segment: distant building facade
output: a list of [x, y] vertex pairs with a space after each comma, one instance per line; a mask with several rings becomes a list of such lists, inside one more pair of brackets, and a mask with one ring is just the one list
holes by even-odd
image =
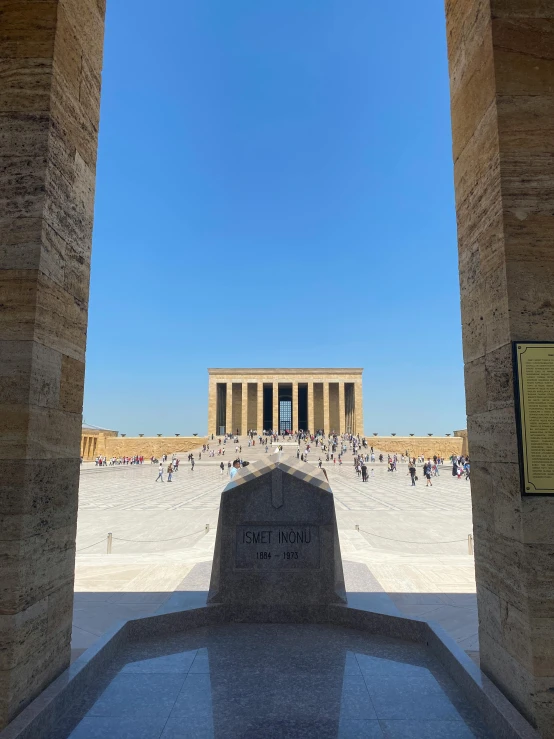
[[81, 450], [81, 456], [83, 460], [88, 461], [93, 460], [100, 455], [104, 456], [106, 449], [106, 437], [118, 437], [118, 431], [105, 429], [84, 423], [82, 425]]
[[181, 436], [165, 436], [161, 435], [153, 437], [141, 435], [132, 437], [121, 435], [116, 431], [105, 429], [87, 424], [82, 424], [81, 456], [84, 461], [93, 461], [99, 456], [109, 459], [116, 458], [142, 456], [146, 459], [153, 457], [159, 458], [164, 454], [185, 454], [207, 441], [206, 437], [193, 436], [189, 437]]
[[208, 434], [237, 433], [244, 434], [249, 430], [256, 430], [259, 434], [264, 430], [292, 431], [303, 430], [363, 434], [362, 368], [291, 368], [235, 369], [209, 368]]

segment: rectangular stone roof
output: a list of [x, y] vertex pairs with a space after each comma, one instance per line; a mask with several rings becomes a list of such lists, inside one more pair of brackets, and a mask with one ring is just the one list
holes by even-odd
[[221, 374], [242, 376], [247, 375], [263, 375], [263, 374], [284, 376], [289, 375], [329, 375], [334, 376], [342, 374], [357, 374], [361, 375], [363, 372], [363, 368], [208, 368], [209, 375], [216, 374]]

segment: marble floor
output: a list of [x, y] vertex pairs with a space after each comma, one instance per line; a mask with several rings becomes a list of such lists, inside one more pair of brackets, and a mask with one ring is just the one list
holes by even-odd
[[111, 667], [58, 724], [51, 739], [200, 739], [210, 737], [230, 739], [343, 738], [433, 739], [443, 737], [462, 739], [491, 736], [463, 695], [425, 646], [339, 627], [322, 625], [224, 624], [128, 644]]
[[[225, 464], [235, 456], [235, 444], [226, 444], [226, 457], [202, 458], [192, 472], [185, 458], [171, 483], [156, 483], [157, 467], [151, 465], [98, 468], [85, 462], [81, 474], [72, 655], [77, 656], [118, 620], [148, 615], [166, 609], [184, 587], [199, 593], [206, 590], [214, 544], [220, 494], [228, 478], [218, 467], [222, 458]], [[405, 464], [397, 473], [386, 472], [386, 465], [373, 464], [374, 473], [365, 484], [356, 475], [351, 464], [335, 465], [324, 462], [335, 497], [342, 556], [350, 601], [371, 597], [371, 607], [437, 621], [472, 657], [478, 654], [477, 620], [473, 556], [468, 554], [467, 536], [472, 533], [470, 483], [454, 479], [446, 467], [427, 489], [421, 480], [412, 488]], [[271, 456], [242, 440], [242, 457], [251, 461]], [[112, 532], [112, 553], [107, 553], [107, 533]], [[310, 455], [310, 462], [316, 464], [320, 455], [316, 449]], [[286, 447], [285, 453], [294, 454], [296, 446]]]

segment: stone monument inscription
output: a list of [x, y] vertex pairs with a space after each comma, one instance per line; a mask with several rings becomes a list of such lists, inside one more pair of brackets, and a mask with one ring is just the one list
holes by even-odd
[[221, 498], [208, 602], [233, 606], [240, 611], [253, 607], [292, 608], [346, 602], [344, 580], [333, 495], [328, 482], [321, 470], [291, 457], [269, 461], [260, 461], [240, 470], [224, 489]]
[[307, 525], [286, 524], [277, 526], [242, 525], [236, 526], [236, 569], [317, 569], [320, 565], [319, 534], [319, 527]]

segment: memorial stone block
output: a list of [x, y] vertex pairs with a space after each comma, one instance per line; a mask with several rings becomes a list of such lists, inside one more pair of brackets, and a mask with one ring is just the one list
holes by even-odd
[[278, 461], [256, 463], [240, 470], [222, 493], [208, 602], [241, 605], [320, 605], [346, 602], [345, 590], [333, 495], [324, 473], [307, 464], [292, 458]]

